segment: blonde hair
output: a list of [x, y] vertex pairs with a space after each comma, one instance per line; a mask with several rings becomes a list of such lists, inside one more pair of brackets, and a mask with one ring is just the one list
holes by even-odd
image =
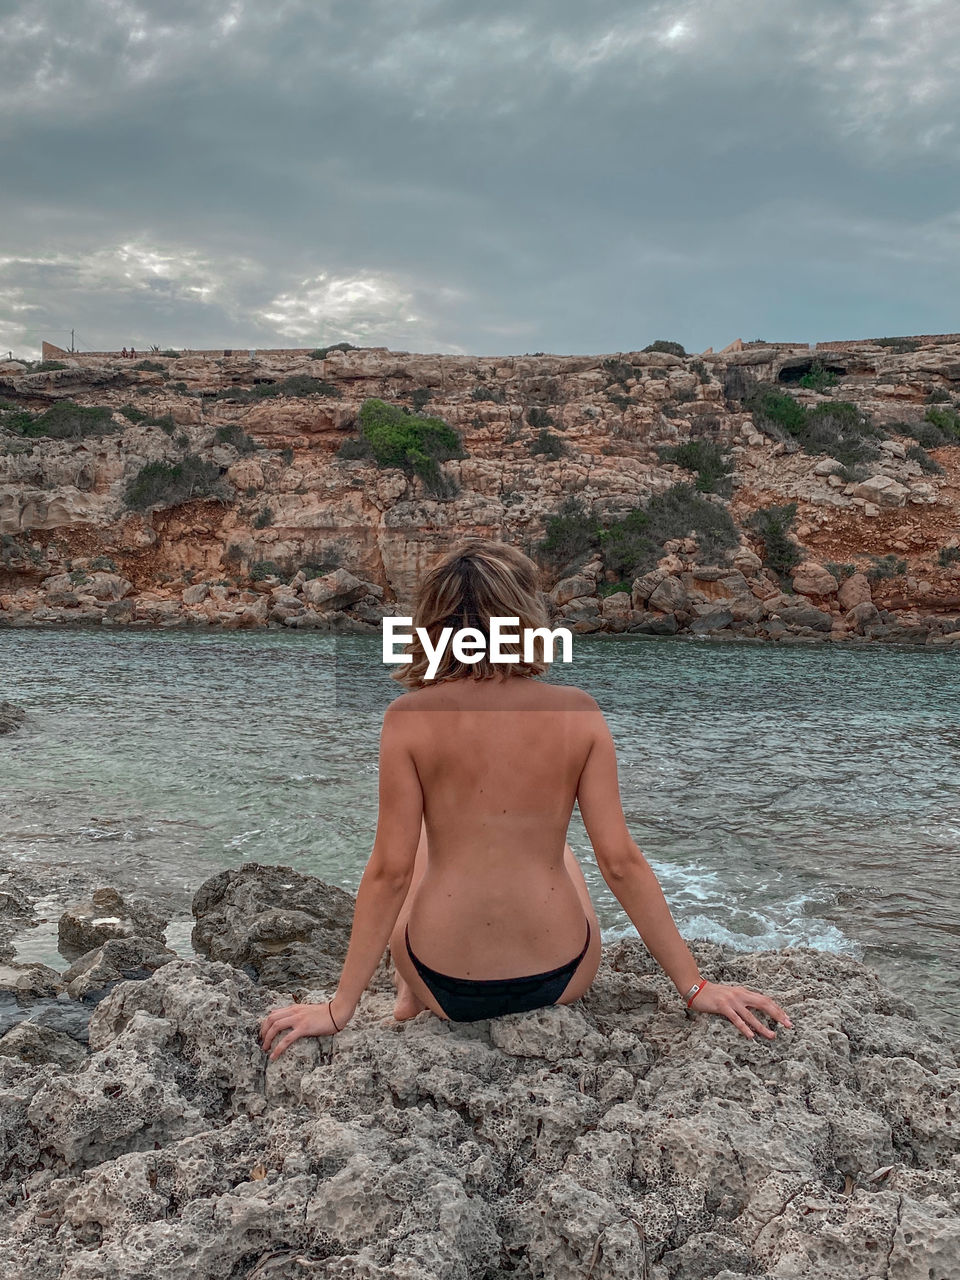
[[[533, 636], [532, 661], [523, 660], [523, 632], [530, 628], [549, 627], [549, 618], [540, 593], [539, 572], [534, 562], [516, 548], [494, 540], [471, 538], [437, 558], [428, 568], [419, 582], [413, 613], [413, 638], [404, 651], [414, 658], [391, 673], [392, 678], [413, 689], [436, 683], [470, 676], [477, 680], [497, 675], [500, 664], [491, 662], [489, 655], [489, 620], [493, 617], [517, 617], [520, 642], [500, 641], [502, 653], [518, 655], [519, 661], [506, 665], [505, 672], [517, 676], [536, 676], [547, 670], [543, 636]], [[464, 663], [453, 655], [452, 645], [448, 645], [433, 680], [424, 680], [429, 660], [415, 628], [422, 627], [435, 646], [444, 627], [450, 626], [456, 629], [471, 627], [484, 634], [488, 648], [475, 663]]]

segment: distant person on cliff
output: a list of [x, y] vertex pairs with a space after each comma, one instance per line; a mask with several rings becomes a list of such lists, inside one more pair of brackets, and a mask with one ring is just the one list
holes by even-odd
[[120, 354], [122, 358], [126, 358], [128, 354], [127, 351], [126, 347], [124, 346]]
[[[565, 836], [577, 802], [601, 873], [688, 1009], [725, 1016], [746, 1037], [776, 1035], [758, 1013], [790, 1028], [788, 1015], [770, 997], [747, 988], [704, 980], [671, 915], [657, 878], [628, 831], [621, 805], [614, 743], [597, 701], [579, 688], [536, 680], [547, 668], [543, 638], [535, 639], [531, 661], [495, 664], [484, 651], [476, 663], [464, 663], [448, 648], [434, 678], [427, 680], [428, 657], [418, 637], [406, 649], [413, 659], [394, 674], [410, 690], [393, 701], [383, 717], [379, 762], [379, 816], [372, 852], [359, 885], [349, 946], [336, 993], [323, 1004], [294, 1004], [271, 1011], [261, 1024], [261, 1045], [273, 1060], [300, 1037], [330, 1035], [347, 1025], [389, 942], [397, 989], [394, 1017], [403, 1021], [427, 1009], [441, 1019], [472, 1021], [578, 1000], [591, 986], [602, 958], [600, 929], [584, 877]], [[519, 618], [519, 629], [548, 627], [534, 563], [509, 545], [487, 540], [471, 540], [438, 559], [422, 578], [412, 620], [435, 646], [443, 628], [474, 628], [489, 641], [491, 618]], [[503, 647], [522, 658], [518, 644]]]
[[135, 348], [132, 345], [129, 353], [129, 357], [131, 358], [135, 358], [136, 354]]

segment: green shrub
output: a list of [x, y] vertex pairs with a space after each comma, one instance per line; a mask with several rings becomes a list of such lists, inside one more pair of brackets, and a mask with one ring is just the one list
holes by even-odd
[[626, 580], [622, 580], [617, 582], [600, 584], [597, 593], [599, 597], [604, 598], [622, 592], [631, 593], [632, 589], [632, 583]]
[[871, 556], [873, 564], [865, 570], [867, 578], [873, 581], [893, 578], [907, 573], [907, 563], [891, 553], [883, 557]]
[[669, 540], [694, 536], [698, 545], [697, 557], [708, 562], [718, 560], [726, 550], [738, 544], [737, 530], [726, 508], [703, 497], [690, 484], [682, 483], [652, 497], [645, 506], [637, 508], [601, 531], [600, 541], [605, 567], [622, 579], [630, 579], [654, 567], [661, 556], [664, 543]]
[[450, 497], [455, 491], [454, 482], [440, 471], [440, 462], [466, 456], [459, 434], [440, 418], [413, 414], [404, 408], [391, 405], [377, 398], [369, 398], [362, 405], [359, 416], [360, 440], [351, 446], [348, 440], [339, 449], [339, 457], [371, 457], [381, 468], [396, 467], [420, 477], [428, 491], [439, 497]]
[[950, 393], [944, 388], [935, 388], [930, 391], [926, 398], [925, 403], [930, 404], [935, 404], [952, 403]]
[[241, 455], [246, 456], [258, 450], [259, 446], [238, 424], [232, 423], [217, 428], [213, 441], [218, 444], [223, 444], [235, 448]]
[[922, 345], [918, 339], [906, 337], [886, 337], [875, 340], [875, 344], [884, 347], [891, 349], [898, 353], [907, 353], [915, 351]]
[[261, 529], [267, 527], [273, 524], [274, 520], [274, 516], [272, 510], [268, 507], [264, 507], [258, 514], [254, 521], [254, 528]]
[[682, 345], [677, 342], [665, 340], [657, 340], [642, 349], [646, 352], [663, 352], [673, 354], [681, 357], [685, 357], [687, 353]]
[[585, 556], [599, 547], [601, 527], [599, 522], [578, 497], [571, 495], [563, 501], [557, 511], [545, 520], [545, 536], [535, 549], [546, 562], [558, 567], [564, 567]]
[[80, 585], [84, 583], [88, 580], [88, 575], [86, 571], [82, 569], [71, 569], [68, 574], [69, 579], [73, 585]]
[[156, 361], [146, 360], [141, 360], [132, 366], [133, 370], [138, 371], [157, 372], [166, 374], [168, 372], [164, 365]]
[[938, 564], [942, 567], [947, 567], [960, 561], [960, 547], [944, 547], [939, 550], [937, 560]]
[[294, 458], [294, 450], [290, 447], [286, 447], [280, 451], [280, 455], [283, 462], [288, 466], [292, 465]]
[[179, 358], [181, 353], [174, 349], [165, 349], [155, 354], [168, 358]]
[[548, 430], [544, 429], [528, 444], [531, 455], [543, 455], [551, 459], [557, 460], [567, 451], [564, 443], [559, 437]]
[[752, 413], [757, 428], [779, 439], [793, 439], [808, 454], [828, 454], [845, 464], [852, 465], [880, 457], [880, 451], [875, 442], [883, 435], [853, 403], [841, 401], [818, 404], [807, 408], [789, 394], [765, 384], [748, 393], [745, 403]]
[[711, 374], [706, 365], [701, 359], [695, 359], [690, 362], [690, 368], [692, 372], [696, 373], [701, 383], [704, 384], [711, 382]]
[[954, 443], [960, 440], [960, 413], [952, 408], [945, 408], [929, 407], [926, 412], [924, 421], [938, 428], [943, 434], [947, 442]]
[[479, 384], [472, 390], [471, 395], [472, 399], [476, 401], [484, 401], [498, 403], [504, 403], [506, 398], [503, 389], [497, 387], [484, 384]]
[[324, 359], [330, 352], [335, 350], [344, 351], [355, 350], [360, 349], [353, 345], [347, 342], [342, 342], [313, 350], [310, 354], [308, 358], [317, 359]]
[[110, 408], [100, 406], [81, 406], [71, 401], [60, 401], [41, 413], [24, 418], [22, 410], [14, 417], [7, 415], [2, 425], [27, 438], [47, 437], [61, 439], [82, 439], [88, 437], [99, 437], [119, 431], [120, 427], [113, 419]]
[[637, 402], [631, 396], [607, 390], [606, 394], [608, 400], [616, 406], [623, 413], [628, 407]]
[[171, 507], [195, 498], [212, 497], [225, 500], [227, 492], [218, 467], [213, 463], [205, 461], [195, 454], [188, 454], [175, 464], [162, 461], [146, 463], [127, 485], [124, 497], [127, 506], [136, 510], [144, 510], [157, 505]]
[[952, 441], [953, 437], [935, 424], [926, 420], [918, 422], [909, 422], [903, 421], [892, 423], [889, 429], [895, 433], [911, 437], [921, 446], [927, 449], [939, 447]]
[[660, 447], [657, 451], [661, 461], [670, 462], [697, 473], [695, 485], [698, 491], [727, 494], [731, 491], [732, 462], [731, 455], [711, 440], [692, 440], [681, 445]]
[[0, 408], [0, 428], [15, 435], [29, 438], [33, 434], [31, 429], [37, 415], [26, 409], [23, 409], [5, 400]]
[[944, 474], [945, 470], [936, 460], [931, 457], [923, 447], [917, 443], [908, 447], [906, 451], [906, 458], [917, 462], [923, 471], [929, 474]]
[[857, 570], [855, 565], [850, 563], [839, 564], [834, 562], [825, 562], [824, 567], [831, 573], [838, 583], [852, 576]]
[[415, 412], [420, 412], [433, 397], [433, 392], [428, 388], [417, 388], [410, 393], [410, 398]]
[[46, 372], [66, 369], [68, 366], [66, 363], [54, 360], [42, 361], [32, 365], [31, 372]]
[[249, 569], [249, 576], [251, 580], [256, 581], [269, 577], [283, 577], [284, 575], [280, 567], [275, 561], [269, 560], [253, 561]]
[[145, 420], [149, 416], [131, 404], [128, 403], [120, 408], [119, 412], [124, 416], [132, 423], [136, 424]]
[[118, 567], [113, 559], [106, 555], [99, 555], [90, 562], [88, 567], [90, 571], [103, 571], [115, 573], [118, 572]]
[[822, 392], [836, 385], [839, 380], [836, 374], [828, 370], [821, 360], [816, 359], [812, 361], [810, 370], [800, 378], [799, 385], [807, 389]]
[[782, 582], [800, 562], [802, 558], [800, 550], [787, 536], [795, 521], [797, 513], [797, 502], [781, 505], [772, 505], [756, 510], [742, 523], [757, 534], [763, 543], [763, 562], [779, 576]]
[[532, 406], [527, 409], [526, 418], [528, 425], [535, 429], [548, 428], [556, 425], [552, 416], [547, 410], [537, 406]]
[[610, 376], [608, 385], [619, 383], [626, 388], [629, 380], [642, 378], [643, 369], [628, 362], [612, 357], [602, 361], [601, 366]]

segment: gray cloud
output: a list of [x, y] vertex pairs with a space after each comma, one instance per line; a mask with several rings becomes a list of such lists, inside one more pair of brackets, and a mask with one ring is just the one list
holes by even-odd
[[695, 351], [739, 336], [802, 339], [955, 329], [960, 209], [957, 187], [960, 27], [952, 0], [819, 0], [771, 5], [768, 0], [679, 0], [657, 3], [488, 0], [481, 10], [460, 0], [227, 2], [52, 0], [43, 6], [0, 3], [0, 347], [35, 353], [40, 334], [75, 326], [84, 345], [305, 345], [340, 340], [447, 351], [609, 351], [671, 336]]

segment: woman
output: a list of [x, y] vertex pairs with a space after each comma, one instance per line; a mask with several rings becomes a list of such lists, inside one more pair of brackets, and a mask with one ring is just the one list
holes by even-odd
[[[578, 804], [601, 874], [690, 1009], [726, 1016], [746, 1037], [775, 1035], [754, 1010], [790, 1028], [788, 1016], [771, 998], [742, 987], [705, 981], [677, 929], [654, 873], [628, 832], [621, 805], [614, 742], [596, 700], [578, 688], [536, 681], [547, 668], [542, 637], [525, 656], [520, 645], [503, 644], [518, 660], [500, 665], [481, 652], [472, 664], [448, 648], [433, 680], [427, 680], [428, 655], [417, 637], [407, 648], [410, 660], [393, 675], [410, 689], [392, 702], [384, 715], [380, 745], [378, 826], [371, 856], [359, 884], [349, 947], [336, 993], [323, 1005], [296, 1004], [273, 1010], [261, 1024], [261, 1043], [272, 1061], [300, 1037], [330, 1035], [347, 1025], [389, 942], [398, 993], [393, 1016], [401, 1021], [425, 1010], [452, 1021], [467, 1021], [578, 1000], [592, 984], [601, 959], [601, 933], [583, 874], [565, 838], [574, 803]], [[533, 561], [505, 544], [475, 538], [437, 560], [421, 581], [413, 620], [435, 649], [443, 628], [473, 628], [488, 639], [490, 618], [518, 618], [520, 629], [549, 627]]]

